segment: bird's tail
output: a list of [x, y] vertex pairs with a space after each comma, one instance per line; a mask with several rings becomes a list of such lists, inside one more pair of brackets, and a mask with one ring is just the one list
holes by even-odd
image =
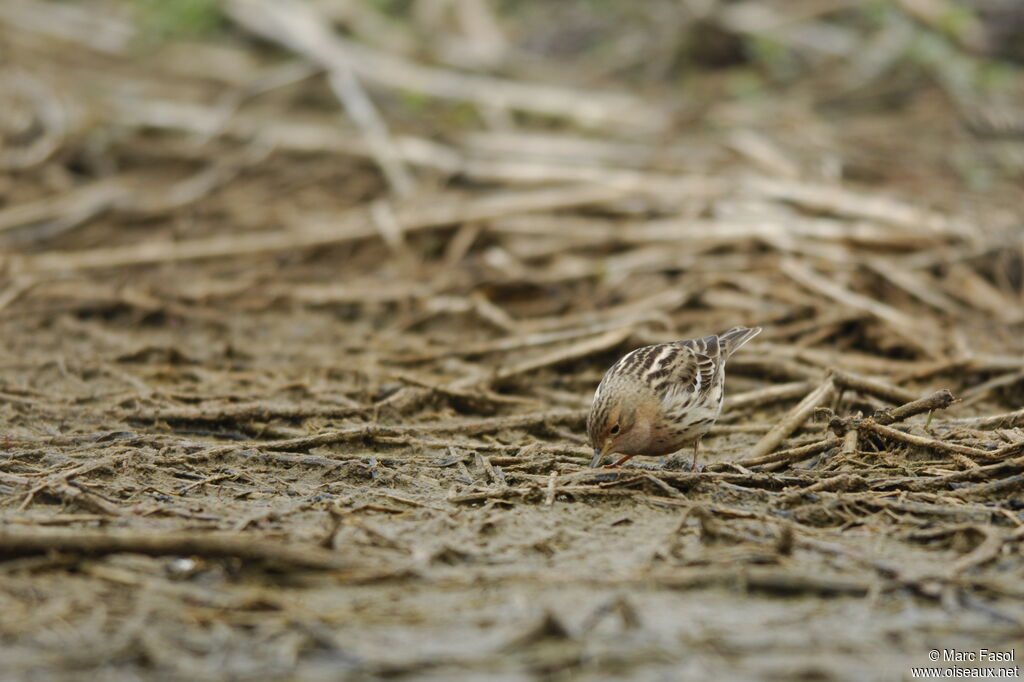
[[759, 327], [750, 328], [742, 327], [735, 327], [719, 335], [719, 341], [725, 358], [729, 357], [748, 341], [763, 330]]

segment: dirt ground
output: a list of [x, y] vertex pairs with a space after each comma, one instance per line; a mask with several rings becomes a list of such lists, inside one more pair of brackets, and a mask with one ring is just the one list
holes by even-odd
[[[1024, 125], [952, 97], [948, 85], [893, 76], [847, 86], [737, 91], [734, 76], [710, 75], [673, 100], [654, 59], [618, 69], [620, 52], [559, 55], [537, 9], [500, 24], [520, 67], [487, 77], [488, 15], [461, 23], [447, 66], [425, 67], [406, 25], [360, 3], [318, 3], [284, 16], [265, 0], [225, 2], [221, 34], [137, 42], [146, 23], [122, 4], [15, 1], [0, 6], [0, 54], [13, 66], [0, 74], [0, 340], [0, 680], [364, 680], [904, 680], [936, 650], [1013, 652], [1015, 662], [939, 662], [946, 667], [1015, 667], [1024, 655]], [[704, 443], [705, 470], [691, 473], [688, 453], [592, 471], [583, 425], [595, 386], [614, 359], [641, 345], [722, 331], [739, 324], [765, 329], [730, 362], [725, 413]], [[365, 45], [363, 30], [407, 46], [393, 54]], [[352, 34], [340, 65], [331, 21]]]

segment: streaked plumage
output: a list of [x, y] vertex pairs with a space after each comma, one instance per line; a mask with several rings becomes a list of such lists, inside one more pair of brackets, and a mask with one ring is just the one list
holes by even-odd
[[694, 469], [700, 440], [718, 418], [724, 395], [724, 369], [727, 360], [736, 350], [760, 332], [760, 328], [736, 327], [722, 334], [644, 347], [628, 353], [608, 370], [597, 388], [587, 425], [590, 440], [595, 452], [592, 466], [596, 467], [606, 453], [626, 455], [616, 465], [636, 455], [660, 456], [674, 452], [687, 445], [694, 444]]

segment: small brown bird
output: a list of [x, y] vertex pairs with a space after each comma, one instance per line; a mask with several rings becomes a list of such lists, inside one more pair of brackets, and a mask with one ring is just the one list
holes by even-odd
[[610, 466], [619, 466], [636, 455], [659, 456], [674, 452], [686, 445], [693, 443], [693, 469], [696, 470], [700, 440], [718, 418], [724, 395], [724, 368], [729, 356], [760, 332], [761, 328], [736, 327], [722, 334], [639, 348], [625, 355], [608, 370], [597, 388], [587, 425], [590, 442], [595, 451], [590, 467], [597, 467], [607, 453], [626, 455]]

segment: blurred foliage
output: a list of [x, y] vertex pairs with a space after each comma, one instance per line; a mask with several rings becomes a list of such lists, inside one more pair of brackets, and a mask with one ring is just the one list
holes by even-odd
[[145, 42], [154, 43], [181, 38], [202, 37], [222, 31], [227, 26], [217, 0], [133, 0], [139, 10], [141, 37]]
[[[536, 71], [522, 70], [522, 56], [542, 61], [557, 60], [581, 67], [582, 72], [628, 81], [635, 86], [669, 82], [686, 88], [693, 76], [722, 74], [726, 92], [745, 99], [813, 77], [828, 85], [820, 91], [826, 100], [842, 90], [861, 88], [870, 80], [880, 84], [896, 76], [903, 85], [937, 83], [954, 99], [963, 100], [973, 94], [1022, 88], [1022, 69], [1010, 61], [1017, 43], [1024, 42], [1024, 2], [1017, 8], [1005, 3], [996, 15], [981, 10], [1000, 0], [939, 0], [923, 4], [932, 12], [923, 18], [899, 0], [870, 0], [816, 13], [785, 1], [674, 0], [561, 0], [557, 3], [519, 0], [489, 0], [488, 5], [514, 49], [489, 67], [507, 75], [532, 77]], [[457, 19], [459, 2], [431, 6], [433, 12], [418, 11], [421, 0], [353, 0], [334, 15], [341, 29], [352, 31], [355, 38], [387, 50], [398, 49], [393, 40], [405, 39], [404, 53], [413, 44], [444, 61], [445, 50], [463, 38], [464, 22]], [[142, 39], [150, 44], [178, 38], [200, 37], [225, 30], [226, 24], [219, 0], [129, 0], [139, 11]], [[819, 32], [817, 47], [794, 35], [793, 29]], [[426, 104], [411, 94], [402, 98], [411, 111], [421, 111]], [[890, 52], [879, 57], [878, 42], [898, 33], [899, 39], [884, 46]], [[842, 51], [827, 44], [830, 36], [853, 45]], [[427, 14], [433, 17], [430, 27], [418, 25]], [[987, 45], [979, 50], [979, 32]]]
[[393, 16], [399, 17], [410, 12], [413, 4], [413, 0], [367, 0], [368, 4], [378, 11]]
[[773, 36], [764, 34], [747, 35], [743, 41], [745, 54], [752, 63], [759, 65], [772, 80], [785, 81], [794, 80], [800, 76], [801, 71], [796, 54], [792, 51], [787, 49], [783, 43]]

